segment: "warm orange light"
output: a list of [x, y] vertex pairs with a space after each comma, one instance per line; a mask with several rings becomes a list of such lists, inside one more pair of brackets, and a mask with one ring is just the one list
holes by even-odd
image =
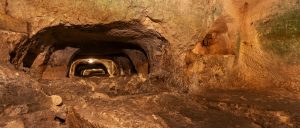
[[90, 59], [89, 58], [88, 63], [93, 64], [95, 61], [95, 59]]

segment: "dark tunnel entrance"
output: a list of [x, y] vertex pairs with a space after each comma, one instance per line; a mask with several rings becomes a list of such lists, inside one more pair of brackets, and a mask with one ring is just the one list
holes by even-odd
[[[141, 75], [145, 76], [157, 67], [159, 57], [154, 55], [153, 53], [162, 52], [162, 47], [167, 41], [155, 31], [146, 29], [138, 22], [131, 22], [127, 23], [121, 22], [117, 22], [105, 25], [83, 26], [78, 25], [70, 26], [61, 25], [49, 28], [46, 28], [25, 42], [19, 44], [11, 54], [11, 63], [15, 64], [16, 66], [30, 69], [31, 72], [37, 76], [48, 79], [55, 79], [65, 77], [109, 77], [137, 75]], [[96, 63], [89, 63], [89, 59], [98, 62]]]
[[108, 77], [109, 75], [107, 68], [102, 64], [78, 64], [75, 69], [74, 76], [85, 77], [91, 77], [95, 76], [102, 77]]

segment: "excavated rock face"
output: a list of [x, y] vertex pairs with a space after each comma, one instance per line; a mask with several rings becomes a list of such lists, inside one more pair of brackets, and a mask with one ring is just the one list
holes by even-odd
[[[300, 90], [299, 84], [300, 80], [299, 46], [300, 38], [300, 0], [176, 0], [119, 0], [115, 1], [107, 0], [91, 0], [87, 1], [67, 0], [48, 1], [44, 0], [0, 0], [0, 118], [0, 127], [40, 127], [46, 124], [50, 127], [278, 127], [299, 127], [299, 114], [292, 114], [299, 111], [299, 93], [291, 91], [291, 93], [274, 88], [281, 87], [292, 90]], [[262, 92], [257, 91], [247, 92], [242, 89], [262, 88]], [[279, 105], [276, 109], [264, 104], [265, 99], [272, 105]], [[278, 102], [287, 103], [286, 107], [280, 106]], [[237, 90], [220, 90], [228, 88]], [[237, 122], [229, 122], [236, 118]]]

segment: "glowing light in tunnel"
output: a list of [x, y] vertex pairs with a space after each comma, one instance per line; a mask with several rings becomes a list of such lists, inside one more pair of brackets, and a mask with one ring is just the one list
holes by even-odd
[[95, 62], [95, 59], [89, 59], [88, 62], [89, 63], [91, 64]]

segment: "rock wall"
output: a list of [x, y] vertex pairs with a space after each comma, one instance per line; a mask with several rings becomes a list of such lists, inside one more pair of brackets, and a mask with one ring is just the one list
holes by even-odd
[[[300, 127], [299, 91], [300, 73], [299, 51], [300, 45], [300, 0], [83, 0], [0, 0], [0, 127], [130, 127], [152, 127], [157, 128], [182, 127]], [[82, 59], [96, 52], [92, 50], [100, 51], [107, 54], [120, 54], [121, 49], [125, 51], [121, 56], [108, 56], [128, 72], [123, 76], [111, 78], [106, 77], [86, 78], [77, 77], [64, 79], [72, 60]], [[134, 72], [133, 66], [137, 72], [146, 75], [125, 75]], [[79, 48], [86, 48], [84, 52], [76, 52], [75, 45]], [[273, 88], [274, 86], [292, 89]], [[113, 45], [112, 41], [121, 41]], [[248, 88], [259, 88], [254, 90]]]
[[235, 63], [229, 79], [233, 83], [229, 83], [230, 85], [242, 87], [252, 87], [256, 88], [272, 86], [288, 87], [299, 90], [297, 86], [299, 79], [299, 75], [296, 75], [299, 70], [299, 64], [297, 63], [299, 38], [299, 7], [300, 0], [286, 0], [282, 1], [270, 0], [263, 1], [255, 0], [249, 0], [237, 1], [233, 0], [231, 1], [223, 1], [223, 9], [222, 13], [217, 20], [215, 20], [210, 29], [210, 31], [215, 31], [216, 29], [220, 31], [225, 28], [228, 30], [226, 31], [228, 39], [218, 44], [216, 44], [208, 48], [202, 48], [196, 45], [192, 52], [199, 54], [206, 54], [207, 49], [215, 49], [225, 44], [230, 44], [234, 45]]
[[[297, 38], [299, 38], [296, 31], [299, 29], [299, 24], [297, 27], [297, 15], [291, 17], [289, 13], [299, 12], [299, 0], [287, 0], [281, 1], [270, 0], [266, 1], [246, 1], [243, 6], [243, 10], [239, 14], [240, 29], [239, 40], [239, 54], [238, 59], [239, 77], [248, 83], [253, 85], [257, 87], [272, 86], [282, 86], [292, 81], [296, 82], [299, 77], [293, 80], [289, 79], [296, 76], [288, 73], [282, 73], [287, 67], [290, 69], [291, 65], [287, 63], [293, 63], [293, 61], [284, 61], [288, 56], [281, 56], [277, 54], [283, 50], [291, 51], [293, 55], [298, 53], [294, 51], [293, 45], [298, 44]], [[287, 42], [291, 40], [286, 40], [286, 42], [283, 42], [284, 38], [288, 38], [291, 37], [292, 43]], [[293, 65], [292, 70], [296, 71], [300, 69]], [[288, 18], [279, 20], [275, 17], [286, 17]], [[291, 84], [287, 84], [287, 86], [291, 87]], [[279, 34], [282, 32], [288, 34]], [[299, 87], [294, 88], [299, 90]]]
[[[222, 56], [217, 60], [223, 61], [222, 55], [227, 54], [234, 55], [234, 65], [227, 74], [226, 79], [228, 85], [246, 86], [248, 87], [283, 86], [296, 88], [300, 78], [297, 74], [300, 69], [298, 60], [299, 56], [299, 33], [300, 27], [299, 22], [300, 0], [284, 0], [280, 1], [274, 0], [200, 0], [196, 1], [192, 0], [121, 0], [117, 1], [103, 0], [78, 1], [74, 0], [62, 0], [58, 1], [38, 0], [0, 0], [0, 31], [1, 61], [7, 63], [11, 55], [11, 52], [18, 44], [27, 39], [32, 37], [40, 31], [47, 27], [62, 25], [68, 26], [77, 25], [89, 25], [106, 24], [118, 21], [126, 22], [133, 21], [138, 21], [148, 29], [152, 29], [156, 31], [170, 43], [163, 60], [166, 66], [160, 73], [170, 72], [175, 81], [178, 83], [194, 84], [194, 81], [200, 80], [206, 74], [201, 74], [202, 69], [196, 68], [189, 69], [185, 60], [192, 50], [192, 54], [201, 54], [196, 56], [191, 63], [196, 63], [202, 60], [208, 54], [218, 54]], [[208, 47], [201, 46], [201, 43], [208, 33], [213, 33], [217, 42]], [[193, 73], [198, 75], [200, 71], [201, 77], [194, 77]], [[215, 82], [211, 86], [220, 84], [220, 82]], [[222, 52], [227, 48], [230, 52]], [[191, 73], [187, 76], [185, 75], [186, 71]], [[204, 52], [208, 49], [214, 52]]]

